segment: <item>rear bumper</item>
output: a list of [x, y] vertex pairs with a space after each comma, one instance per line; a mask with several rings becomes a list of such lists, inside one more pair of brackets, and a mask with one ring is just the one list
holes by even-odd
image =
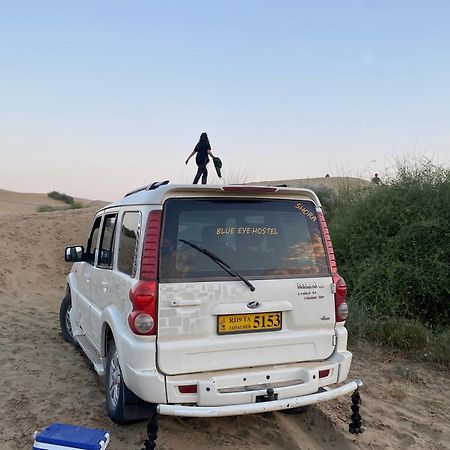
[[224, 406], [210, 407], [175, 405], [160, 404], [157, 408], [159, 414], [164, 415], [191, 417], [219, 417], [260, 413], [275, 411], [310, 405], [331, 400], [344, 395], [350, 394], [363, 385], [362, 380], [358, 379], [333, 389], [328, 387], [324, 388], [322, 392], [286, 399], [260, 403], [230, 405]]

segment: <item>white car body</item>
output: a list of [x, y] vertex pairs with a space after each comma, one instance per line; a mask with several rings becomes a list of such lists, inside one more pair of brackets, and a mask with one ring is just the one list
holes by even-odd
[[[179, 185], [166, 184], [153, 189], [143, 189], [101, 209], [94, 222], [99, 228], [90, 245], [96, 248], [90, 261], [75, 262], [67, 279], [72, 301], [70, 320], [74, 338], [93, 363], [98, 374], [105, 374], [109, 342], [113, 339], [116, 345], [121, 372], [125, 385], [140, 399], [156, 405], [160, 414], [187, 416], [222, 416], [279, 410], [312, 404], [352, 392], [363, 383], [359, 380], [346, 382], [352, 357], [347, 348], [347, 333], [344, 320], [337, 321], [335, 296], [337, 275], [331, 244], [317, 196], [307, 189]], [[313, 205], [313, 213], [300, 207], [295, 212], [320, 225], [321, 241], [327, 260], [328, 271], [319, 274], [274, 276], [249, 276], [245, 277], [254, 285], [254, 292], [240, 279], [223, 272], [223, 276], [218, 272], [211, 278], [201, 276], [196, 279], [163, 279], [161, 266], [164, 253], [160, 247], [172, 217], [165, 210], [170, 199], [175, 208], [183, 208], [184, 201], [194, 202], [206, 198], [211, 205], [234, 204], [251, 206], [261, 200], [271, 205], [279, 201], [290, 201], [289, 205]], [[129, 293], [140, 284], [145, 263], [153, 271], [157, 302], [153, 334], [138, 335], [129, 324], [135, 309]], [[279, 320], [281, 329], [250, 332], [219, 334], [219, 322], [223, 316], [234, 315], [224, 327], [231, 327], [232, 320], [246, 320], [247, 314], [259, 314], [264, 326], [273, 327]], [[126, 247], [121, 241], [133, 236], [122, 223], [127, 212], [127, 219], [139, 217], [131, 274], [119, 270], [119, 260]], [[152, 211], [159, 211], [155, 241], [159, 248], [153, 249], [155, 261], [143, 261], [144, 245], [151, 246], [149, 217]], [[108, 252], [99, 247], [103, 238], [102, 229], [110, 226], [113, 236]], [[278, 234], [277, 227], [248, 227], [250, 233]], [[238, 233], [238, 227], [217, 228], [215, 234]], [[211, 260], [212, 270], [223, 270]], [[245, 220], [261, 220], [250, 215]], [[256, 319], [253, 315], [252, 326], [256, 326]], [[102, 263], [102, 256], [108, 263]]]

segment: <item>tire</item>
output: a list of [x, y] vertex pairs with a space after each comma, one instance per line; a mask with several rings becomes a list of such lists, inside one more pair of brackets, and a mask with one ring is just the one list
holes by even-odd
[[115, 343], [111, 342], [108, 349], [106, 370], [105, 375], [105, 384], [106, 406], [108, 415], [112, 421], [118, 424], [122, 424], [126, 423], [124, 412], [124, 387], [125, 387], [120, 366], [118, 354]]
[[72, 307], [70, 291], [67, 291], [65, 296], [62, 301], [60, 307], [59, 317], [61, 332], [64, 339], [66, 341], [78, 348], [79, 346], [73, 335], [71, 323], [69, 315], [70, 311]]
[[105, 385], [106, 407], [109, 418], [114, 422], [122, 425], [136, 422], [151, 417], [156, 412], [156, 405], [144, 401], [135, 395], [126, 385], [123, 378], [116, 346], [114, 341], [110, 341], [108, 346], [107, 361], [105, 375]]
[[308, 411], [310, 405], [305, 405], [307, 406], [302, 406], [289, 409], [282, 410], [281, 412], [286, 415], [289, 415], [302, 414]]

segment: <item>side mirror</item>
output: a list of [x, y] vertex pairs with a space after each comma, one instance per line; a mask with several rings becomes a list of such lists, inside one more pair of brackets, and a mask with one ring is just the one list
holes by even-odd
[[84, 247], [82, 246], [73, 246], [71, 247], [67, 247], [65, 250], [65, 261], [68, 262], [79, 262], [84, 260], [83, 256], [84, 254]]

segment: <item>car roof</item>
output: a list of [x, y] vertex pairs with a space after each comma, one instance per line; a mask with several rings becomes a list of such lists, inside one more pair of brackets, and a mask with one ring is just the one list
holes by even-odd
[[99, 211], [116, 207], [136, 205], [162, 205], [167, 198], [178, 197], [212, 197], [245, 198], [279, 198], [299, 200], [304, 199], [312, 201], [319, 207], [321, 207], [320, 201], [317, 195], [309, 189], [304, 188], [284, 187], [276, 187], [249, 185], [205, 185], [183, 184], [172, 184], [168, 183], [151, 188], [155, 184], [137, 189], [127, 194], [121, 199], [103, 207]]

